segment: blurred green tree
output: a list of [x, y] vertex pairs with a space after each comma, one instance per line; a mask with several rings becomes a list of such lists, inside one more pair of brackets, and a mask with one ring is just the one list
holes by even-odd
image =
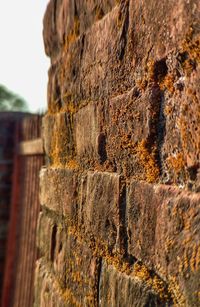
[[28, 111], [28, 106], [25, 100], [19, 96], [15, 94], [2, 85], [0, 85], [0, 111]]

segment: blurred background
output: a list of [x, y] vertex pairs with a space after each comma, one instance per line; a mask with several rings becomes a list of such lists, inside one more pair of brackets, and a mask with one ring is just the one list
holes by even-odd
[[41, 135], [42, 114], [47, 110], [47, 76], [49, 61], [45, 55], [42, 36], [43, 26], [43, 18], [48, 0], [37, 1], [33, 0], [25, 0], [15, 1], [7, 0], [0, 3], [0, 38], [1, 42], [0, 57], [0, 306], [5, 307], [14, 306], [25, 307], [31, 306], [33, 301], [34, 266], [37, 255], [37, 251], [35, 242], [36, 238], [37, 219], [40, 210], [38, 197], [39, 185], [39, 171], [44, 163], [43, 146]]

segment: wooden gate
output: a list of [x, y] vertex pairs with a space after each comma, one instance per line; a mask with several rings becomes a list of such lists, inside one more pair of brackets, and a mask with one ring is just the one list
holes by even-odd
[[44, 162], [43, 144], [41, 137], [41, 116], [33, 115], [22, 120], [18, 125], [16, 132], [16, 146], [15, 151], [11, 209], [9, 229], [6, 257], [6, 265], [4, 277], [4, 282], [2, 300], [2, 307], [31, 307], [33, 304], [33, 294], [34, 274], [35, 262], [37, 257], [36, 240], [36, 236], [37, 220], [40, 208], [39, 201], [39, 172]]

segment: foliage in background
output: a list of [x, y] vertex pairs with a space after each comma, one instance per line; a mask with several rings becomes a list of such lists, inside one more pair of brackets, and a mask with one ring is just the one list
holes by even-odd
[[28, 106], [25, 100], [16, 94], [7, 89], [5, 86], [1, 85], [0, 86], [0, 111], [24, 111], [22, 112], [28, 111]]

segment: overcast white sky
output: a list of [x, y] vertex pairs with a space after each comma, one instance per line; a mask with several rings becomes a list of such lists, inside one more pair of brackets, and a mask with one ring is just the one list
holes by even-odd
[[42, 22], [48, 1], [49, 0], [0, 0], [0, 83], [21, 96], [28, 102], [29, 109], [34, 112], [45, 109], [47, 104], [47, 73], [49, 66], [49, 60], [46, 56], [44, 50], [42, 36], [42, 31], [43, 27]]

